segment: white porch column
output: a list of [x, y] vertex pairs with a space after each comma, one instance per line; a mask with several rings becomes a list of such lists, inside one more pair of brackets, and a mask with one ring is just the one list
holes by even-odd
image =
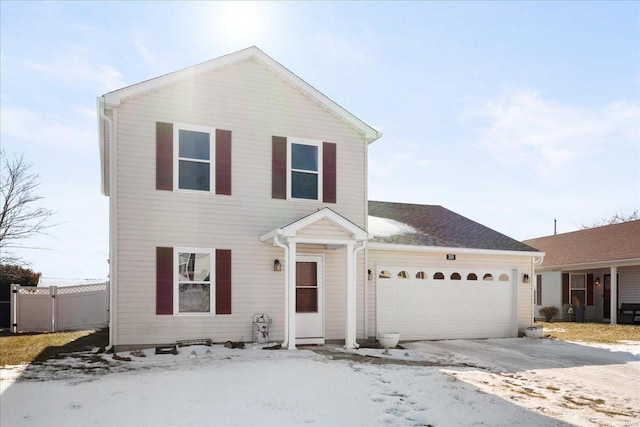
[[617, 267], [611, 267], [611, 271], [610, 296], [610, 324], [613, 325], [617, 324], [617, 309], [618, 305], [617, 296], [618, 292], [617, 291], [618, 287], [617, 272]]
[[288, 290], [289, 294], [287, 311], [288, 321], [288, 350], [296, 350], [296, 270], [297, 243], [295, 238], [288, 238], [288, 244], [289, 248], [287, 261], [288, 277]]
[[355, 343], [356, 343], [355, 300], [355, 281], [354, 244], [349, 242], [346, 247], [346, 267], [347, 272], [346, 291], [345, 330], [345, 343], [344, 348], [349, 349], [356, 348]]

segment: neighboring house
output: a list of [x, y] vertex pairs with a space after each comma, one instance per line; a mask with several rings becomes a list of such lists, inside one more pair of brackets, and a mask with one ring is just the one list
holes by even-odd
[[617, 313], [622, 303], [640, 303], [640, 221], [633, 221], [527, 240], [523, 242], [546, 253], [542, 264], [536, 266], [536, 282], [535, 313], [543, 306], [556, 306], [559, 310], [558, 318], [566, 320], [575, 319], [576, 305], [585, 309], [585, 319], [598, 321], [607, 320], [612, 324], [617, 323]]
[[[532, 261], [541, 254], [519, 243], [498, 234], [468, 220], [432, 225], [446, 230], [447, 238], [431, 241], [420, 224], [404, 221], [426, 238], [410, 243], [369, 243], [367, 187], [367, 148], [380, 134], [255, 47], [250, 48], [97, 97], [103, 193], [110, 198], [110, 263], [111, 301], [110, 342], [118, 349], [164, 344], [183, 339], [210, 338], [217, 342], [253, 340], [252, 318], [258, 312], [270, 316], [269, 338], [293, 349], [298, 344], [341, 340], [349, 348], [383, 330], [399, 329], [404, 339], [450, 337], [513, 336], [532, 321], [532, 290], [524, 275], [532, 275]], [[406, 273], [423, 269], [427, 288], [440, 286], [430, 298], [437, 308], [416, 306], [397, 294], [391, 309], [375, 297], [378, 274], [398, 274], [397, 267]], [[413, 310], [409, 322], [425, 323], [417, 311], [425, 308], [442, 316], [432, 329], [407, 329], [407, 309]], [[481, 232], [468, 241], [454, 237], [482, 228]], [[378, 202], [371, 202], [377, 218], [385, 218]], [[478, 275], [477, 287], [471, 291], [470, 273]], [[431, 273], [447, 274], [442, 282]], [[466, 276], [458, 284], [453, 273]], [[480, 280], [488, 272], [494, 282]], [[457, 256], [455, 261], [444, 260], [449, 254]], [[448, 218], [462, 218], [446, 210]], [[427, 216], [420, 217], [428, 228]], [[379, 293], [392, 292], [380, 287]]]

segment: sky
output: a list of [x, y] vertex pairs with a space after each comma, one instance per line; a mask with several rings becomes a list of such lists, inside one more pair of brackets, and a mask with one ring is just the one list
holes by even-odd
[[24, 242], [25, 249], [13, 251], [29, 262], [31, 268], [49, 278], [106, 278], [108, 273], [108, 198], [101, 194], [97, 125], [96, 96], [254, 45], [384, 135], [369, 147], [369, 199], [442, 206], [518, 240], [553, 234], [555, 218], [558, 233], [571, 232], [619, 213], [627, 215], [640, 208], [640, 2], [233, 2], [0, 2], [0, 7], [0, 143], [5, 156], [23, 155], [38, 175], [45, 206], [57, 212], [47, 234]]

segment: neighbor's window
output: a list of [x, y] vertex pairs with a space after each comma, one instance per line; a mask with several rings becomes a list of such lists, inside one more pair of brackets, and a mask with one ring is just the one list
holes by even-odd
[[289, 170], [291, 179], [288, 181], [290, 186], [289, 191], [290, 198], [295, 199], [319, 200], [321, 193], [321, 183], [322, 181], [320, 165], [322, 164], [322, 158], [321, 142], [319, 141], [297, 139], [289, 138], [290, 144], [289, 143], [290, 155], [287, 157], [290, 159]]
[[213, 313], [215, 305], [213, 300], [215, 293], [213, 288], [215, 284], [212, 282], [213, 272], [213, 263], [215, 259], [215, 251], [207, 249], [176, 249], [177, 269], [176, 297], [173, 302], [177, 307], [173, 308], [175, 313]]
[[570, 279], [570, 300], [571, 304], [575, 307], [580, 307], [585, 305], [586, 301], [586, 274], [571, 274]]
[[214, 161], [213, 157], [215, 138], [215, 129], [198, 126], [176, 124], [174, 127], [174, 141], [177, 145], [174, 153], [177, 153], [176, 159], [177, 167], [174, 168], [175, 172], [175, 188], [186, 190], [207, 191], [211, 191], [214, 173], [213, 169]]

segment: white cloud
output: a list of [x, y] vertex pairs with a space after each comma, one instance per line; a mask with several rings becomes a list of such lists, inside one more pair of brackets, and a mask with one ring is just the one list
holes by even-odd
[[0, 125], [2, 133], [21, 141], [34, 142], [47, 145], [52, 145], [63, 148], [78, 149], [94, 146], [96, 141], [95, 116], [88, 108], [81, 107], [75, 108], [75, 113], [70, 117], [63, 117], [53, 114], [44, 114], [20, 108], [7, 107], [3, 106], [0, 115]]
[[76, 83], [87, 83], [92, 87], [96, 88], [96, 92], [107, 92], [121, 88], [127, 85], [124, 81], [120, 72], [110, 65], [91, 64], [82, 60], [82, 55], [70, 55], [66, 56], [56, 56], [51, 62], [26, 62], [26, 66], [32, 70], [47, 74], [55, 78]]
[[153, 65], [154, 63], [154, 59], [149, 49], [139, 40], [134, 38], [133, 42], [134, 46], [144, 61], [149, 65]]
[[483, 124], [478, 130], [482, 145], [500, 162], [510, 164], [524, 164], [532, 162], [538, 172], [558, 170], [573, 160], [593, 156], [606, 149], [613, 143], [637, 143], [639, 138], [640, 104], [619, 102], [594, 110], [581, 109], [544, 99], [535, 91], [520, 91], [505, 94], [498, 99], [489, 101], [482, 107], [471, 112], [468, 117], [478, 118]]

